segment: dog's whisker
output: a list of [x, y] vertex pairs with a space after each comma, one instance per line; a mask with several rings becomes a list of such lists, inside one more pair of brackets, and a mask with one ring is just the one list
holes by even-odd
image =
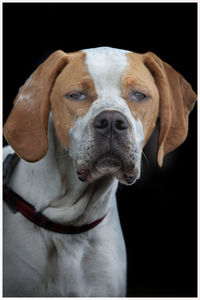
[[148, 167], [150, 165], [150, 161], [149, 160], [143, 150], [142, 153], [142, 154], [145, 159], [146, 163], [147, 161]]

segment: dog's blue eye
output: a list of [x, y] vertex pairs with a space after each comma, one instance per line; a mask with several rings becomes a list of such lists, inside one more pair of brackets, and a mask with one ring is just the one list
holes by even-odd
[[145, 99], [146, 98], [148, 97], [144, 94], [139, 92], [134, 92], [131, 97], [132, 100], [139, 102]]
[[77, 93], [74, 93], [67, 95], [68, 97], [74, 100], [85, 100], [86, 99], [86, 95], [84, 93], [80, 92], [75, 92]]

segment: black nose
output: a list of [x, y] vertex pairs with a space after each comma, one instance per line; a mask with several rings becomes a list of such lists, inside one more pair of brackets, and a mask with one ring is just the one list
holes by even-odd
[[94, 121], [93, 124], [95, 131], [101, 134], [120, 134], [124, 133], [128, 128], [128, 122], [126, 118], [120, 112], [110, 111], [104, 111], [97, 116]]

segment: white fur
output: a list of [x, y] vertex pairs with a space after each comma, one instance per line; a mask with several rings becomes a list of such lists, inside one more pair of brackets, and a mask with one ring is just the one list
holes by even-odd
[[[48, 231], [37, 226], [26, 219], [19, 213], [14, 214], [5, 203], [4, 208], [4, 296], [19, 296], [29, 297], [48, 296], [65, 297], [69, 296], [80, 297], [124, 297], [126, 292], [126, 252], [118, 215], [115, 195], [118, 183], [114, 176], [105, 176], [89, 184], [80, 182], [77, 177], [74, 165], [78, 164], [88, 152], [84, 150], [89, 143], [93, 143], [92, 122], [97, 114], [104, 110], [114, 110], [123, 113], [130, 124], [129, 133], [131, 144], [134, 148], [138, 171], [140, 167], [141, 144], [143, 140], [142, 122], [134, 120], [125, 102], [120, 95], [120, 78], [127, 64], [126, 51], [107, 48], [85, 50], [87, 54], [86, 62], [90, 73], [94, 81], [98, 97], [84, 117], [76, 122], [70, 133], [71, 137], [71, 145], [70, 154], [62, 148], [56, 136], [51, 115], [49, 120], [48, 141], [49, 146], [47, 155], [37, 163], [30, 163], [20, 160], [11, 178], [10, 185], [13, 190], [33, 205], [50, 219], [59, 223], [79, 225], [89, 223], [107, 214], [105, 218], [97, 227], [83, 234], [71, 235], [60, 234]], [[4, 153], [13, 152], [12, 147], [6, 147]]]
[[[62, 149], [55, 135], [52, 122], [50, 117], [49, 134], [49, 149], [47, 155], [40, 161], [34, 164], [20, 160], [14, 172], [10, 182], [12, 189], [31, 203], [51, 219], [57, 222], [78, 225], [89, 223], [107, 214], [104, 220], [95, 228], [85, 233], [71, 236], [47, 231], [35, 225], [26, 219], [19, 213], [14, 214], [5, 203], [4, 208], [4, 296], [30, 296], [34, 297], [47, 296], [64, 297], [68, 296], [81, 297], [101, 297], [124, 296], [126, 288], [126, 259], [125, 248], [117, 211], [115, 195], [117, 187], [117, 181], [112, 177], [104, 178], [90, 185], [79, 181], [75, 173], [72, 161], [67, 152]], [[5, 153], [14, 152], [10, 147], [5, 147]]]
[[96, 48], [85, 50], [83, 51], [87, 53], [86, 59], [86, 63], [88, 66], [89, 71], [94, 81], [96, 90], [99, 97], [106, 94], [110, 95], [115, 94], [112, 96], [118, 95], [119, 97], [121, 92], [120, 89], [120, 84], [121, 76], [125, 69], [127, 65], [127, 59], [126, 54], [128, 51], [107, 47], [99, 47], [101, 48]]
[[[139, 148], [140, 148], [144, 138], [142, 122], [141, 124], [140, 120], [136, 121], [132, 115], [125, 101], [121, 96], [121, 81], [122, 75], [125, 70], [127, 66], [127, 58], [126, 54], [130, 51], [106, 47], [99, 47], [101, 48], [96, 48], [85, 50], [86, 54], [86, 62], [89, 71], [94, 81], [96, 91], [98, 95], [98, 99], [94, 102], [90, 109], [91, 119], [104, 110], [109, 110], [118, 111], [125, 115], [131, 125], [131, 131], [133, 131], [134, 139]], [[86, 119], [86, 124], [88, 121]]]

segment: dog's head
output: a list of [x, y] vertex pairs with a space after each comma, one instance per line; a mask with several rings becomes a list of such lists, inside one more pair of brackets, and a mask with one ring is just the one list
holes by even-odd
[[61, 51], [54, 52], [30, 77], [20, 89], [14, 103], [14, 107], [4, 127], [4, 135], [17, 154], [27, 161], [32, 162], [38, 161], [46, 154], [48, 147], [47, 135], [49, 112], [52, 111], [54, 125], [59, 139], [64, 148], [68, 149], [73, 160], [80, 180], [89, 182], [106, 174], [113, 174], [121, 182], [125, 184], [132, 184], [139, 178], [141, 157], [142, 150], [154, 130], [158, 118], [160, 119], [159, 128], [158, 151], [157, 160], [161, 167], [164, 155], [178, 147], [185, 140], [188, 130], [188, 114], [192, 109], [196, 100], [196, 95], [187, 81], [177, 72], [153, 53], [140, 54], [112, 48], [103, 47], [71, 53], [65, 53]]

